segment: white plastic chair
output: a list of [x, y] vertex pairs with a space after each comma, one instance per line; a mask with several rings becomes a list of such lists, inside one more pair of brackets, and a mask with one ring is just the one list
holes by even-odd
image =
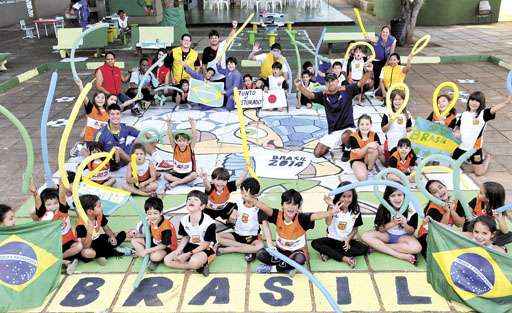
[[25, 37], [24, 35], [23, 39], [32, 39], [35, 37], [33, 31], [36, 28], [32, 27], [27, 27], [25, 20], [21, 20], [19, 21], [21, 30], [25, 32]]
[[226, 10], [229, 11], [229, 7], [230, 5], [229, 0], [212, 0], [211, 2], [211, 6], [212, 4], [213, 8], [217, 8], [218, 11], [220, 11], [224, 4], [226, 6]]
[[283, 8], [283, 0], [271, 0], [270, 3], [271, 3], [272, 11], [275, 12], [275, 9], [276, 7], [278, 3], [282, 12]]

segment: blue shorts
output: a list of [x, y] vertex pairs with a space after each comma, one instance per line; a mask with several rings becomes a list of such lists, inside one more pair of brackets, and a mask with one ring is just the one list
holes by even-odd
[[389, 233], [388, 232], [389, 239], [388, 243], [390, 244], [394, 244], [397, 243], [402, 236], [406, 236], [406, 234], [398, 235], [393, 234]]

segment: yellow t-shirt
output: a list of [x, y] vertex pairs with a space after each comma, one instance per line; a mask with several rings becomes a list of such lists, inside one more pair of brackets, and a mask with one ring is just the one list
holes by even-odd
[[380, 78], [383, 82], [387, 90], [393, 83], [403, 83], [405, 79], [406, 75], [403, 71], [404, 66], [398, 65], [392, 67], [388, 65], [387, 65], [382, 68]]

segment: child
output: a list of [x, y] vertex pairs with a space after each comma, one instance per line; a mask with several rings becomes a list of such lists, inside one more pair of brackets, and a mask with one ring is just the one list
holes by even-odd
[[[390, 151], [390, 156], [388, 160], [388, 166], [396, 169], [408, 176], [411, 182], [414, 182], [414, 177], [409, 175], [415, 171], [416, 163], [416, 156], [414, 152], [411, 147], [411, 141], [407, 138], [403, 138], [398, 141], [397, 147]], [[389, 172], [388, 178], [397, 181], [401, 181], [399, 177]]]
[[303, 72], [306, 71], [308, 71], [310, 77], [310, 81], [312, 82], [316, 82], [315, 79], [316, 75], [315, 73], [315, 69], [312, 63], [313, 62], [307, 61], [303, 63], [302, 68]]
[[217, 250], [217, 255], [228, 253], [245, 253], [245, 261], [252, 262], [256, 257], [256, 253], [264, 247], [263, 243], [259, 238], [259, 233], [260, 229], [258, 216], [260, 215], [259, 210], [255, 205], [255, 197], [259, 194], [260, 188], [259, 182], [253, 178], [247, 178], [241, 183], [241, 187], [242, 200], [236, 205], [232, 214], [231, 219], [235, 221], [234, 233], [223, 232], [219, 234], [219, 247]]
[[[172, 81], [170, 67], [165, 63], [165, 59], [159, 62], [159, 63], [153, 71], [154, 74], [158, 81], [159, 85], [168, 84]], [[161, 59], [167, 54], [165, 49], [159, 49], [156, 58], [153, 59], [153, 63], [157, 62]]]
[[66, 201], [66, 190], [62, 186], [57, 189], [53, 188], [46, 188], [39, 194], [36, 187], [32, 181], [30, 187], [30, 192], [33, 194], [35, 206], [35, 211], [31, 213], [31, 216], [34, 221], [55, 221], [59, 220], [62, 222], [61, 231], [62, 240], [63, 262], [64, 266], [66, 266], [66, 271], [68, 275], [73, 274], [79, 261], [75, 258], [72, 261], [71, 258], [77, 255], [83, 250], [82, 242], [78, 241], [73, 231], [69, 215], [69, 207]]
[[144, 0], [144, 11], [146, 16], [150, 16], [154, 15], [153, 0]]
[[486, 155], [485, 160], [483, 157], [483, 135], [487, 122], [495, 118], [495, 114], [508, 104], [512, 102], [512, 96], [509, 96], [505, 102], [496, 105], [490, 108], [486, 108], [486, 104], [484, 95], [481, 91], [477, 91], [470, 94], [467, 104], [466, 111], [462, 113], [456, 124], [455, 135], [461, 139], [461, 144], [454, 151], [452, 155], [452, 159], [457, 159], [467, 151], [474, 148], [477, 151], [469, 158], [470, 164], [462, 168], [466, 171], [475, 173], [478, 177], [484, 175], [487, 171], [490, 161], [490, 154]]
[[186, 206], [188, 213], [181, 218], [178, 233], [182, 238], [177, 248], [164, 258], [165, 265], [172, 268], [185, 269], [194, 269], [206, 276], [209, 274], [208, 264], [212, 262], [215, 256], [215, 252], [213, 248], [216, 242], [216, 225], [214, 220], [202, 212], [206, 207], [208, 200], [207, 195], [203, 192], [196, 190], [192, 190], [187, 194]]
[[409, 55], [407, 59], [407, 63], [405, 67], [401, 65], [400, 56], [396, 53], [392, 53], [389, 57], [386, 65], [382, 69], [380, 76], [380, 83], [379, 87], [376, 91], [375, 94], [377, 98], [384, 99], [386, 98], [386, 94], [391, 85], [395, 83], [404, 82], [407, 74], [411, 68], [411, 64], [413, 57], [412, 55]]
[[445, 202], [444, 206], [437, 205], [429, 201], [424, 210], [425, 216], [426, 216], [418, 231], [418, 240], [422, 247], [421, 252], [424, 258], [426, 258], [427, 246], [428, 222], [431, 219], [450, 226], [454, 225], [461, 226], [465, 223], [465, 215], [464, 210], [459, 201], [454, 201], [449, 198], [449, 194], [447, 188], [441, 181], [435, 180], [429, 180], [426, 184], [425, 189], [435, 197]]
[[242, 76], [236, 67], [237, 65], [237, 59], [233, 57], [226, 58], [226, 68], [220, 67], [222, 66], [219, 62], [217, 68], [219, 73], [225, 75], [225, 86], [224, 90], [225, 98], [225, 106], [228, 111], [235, 109], [235, 103], [233, 98], [234, 88], [240, 89], [242, 85]]
[[192, 132], [192, 136], [184, 132], [177, 132], [174, 136], [172, 133], [171, 119], [167, 119], [168, 125], [168, 136], [170, 140], [170, 144], [173, 149], [174, 166], [172, 171], [163, 175], [164, 179], [171, 183], [166, 185], [166, 188], [170, 189], [180, 185], [189, 183], [193, 181], [197, 178], [195, 157], [194, 150], [196, 139], [197, 137], [196, 124], [195, 120], [189, 117]]
[[[312, 107], [312, 102], [308, 98], [303, 95], [299, 93], [300, 97], [300, 98], [297, 104], [296, 108], [299, 109], [304, 105], [308, 108], [306, 109], [311, 109]], [[310, 86], [310, 82], [311, 76], [310, 72], [307, 70], [303, 70], [301, 76], [301, 82], [304, 87], [307, 88]]]
[[[362, 238], [364, 242], [377, 251], [387, 254], [415, 265], [418, 260], [416, 254], [420, 253], [422, 248], [419, 242], [414, 236], [418, 223], [418, 216], [416, 212], [410, 215], [409, 210], [405, 210], [404, 215], [395, 215], [392, 217], [389, 211], [384, 205], [380, 204], [374, 220], [375, 230], [363, 234]], [[406, 197], [403, 192], [393, 187], [387, 186], [384, 192], [383, 199], [398, 213]]]
[[10, 207], [4, 204], [0, 204], [0, 227], [14, 227], [15, 225], [15, 211]]
[[156, 175], [158, 180], [159, 176], [160, 178], [160, 174], [158, 171], [168, 170], [172, 169], [173, 165], [171, 162], [162, 158], [157, 149], [158, 139], [154, 140], [148, 140], [144, 146], [144, 147], [146, 151], [146, 156], [150, 163], [154, 165], [157, 171]]
[[[427, 120], [443, 124], [449, 128], [453, 130], [455, 127], [457, 119], [457, 113], [455, 107], [451, 109], [446, 117], [438, 116], [432, 111], [427, 118]], [[439, 112], [443, 112], [447, 107], [451, 100], [450, 95], [442, 94], [437, 97], [437, 103], [439, 110]]]
[[[133, 104], [142, 99], [142, 95], [136, 95], [133, 99], [129, 99], [126, 101], [120, 104], [121, 110], [124, 111], [128, 109], [128, 108], [132, 108]], [[106, 104], [107, 109], [110, 105], [114, 104], [117, 104], [118, 100], [118, 99], [117, 95], [113, 94], [111, 94], [106, 96], [106, 100], [107, 106]]]
[[231, 192], [236, 191], [247, 175], [247, 171], [244, 171], [236, 181], [233, 180], [229, 181], [230, 176], [229, 171], [222, 167], [217, 167], [211, 174], [212, 182], [209, 181], [206, 172], [202, 171], [199, 174], [203, 181], [205, 188], [205, 192], [208, 196], [208, 202], [207, 207], [203, 212], [214, 219], [220, 217], [225, 220], [228, 220], [232, 212], [236, 207], [235, 203], [228, 202], [230, 197]]
[[[94, 141], [94, 136], [97, 131], [98, 130], [107, 124], [109, 118], [105, 103], [106, 101], [106, 97], [105, 93], [101, 92], [96, 92], [93, 96], [93, 102], [86, 96], [83, 103], [85, 109], [86, 115], [86, 125], [83, 130], [81, 137], [87, 142]], [[78, 78], [75, 82], [81, 91], [83, 90], [83, 82]]]
[[380, 144], [380, 140], [377, 134], [371, 130], [372, 126], [371, 116], [364, 114], [359, 117], [357, 130], [351, 134], [348, 144], [350, 151], [350, 163], [356, 178], [360, 181], [366, 180], [368, 176], [368, 172], [374, 172], [375, 164], [378, 158], [382, 156], [382, 148]]
[[[135, 143], [133, 149], [132, 158], [128, 165], [126, 172], [126, 176], [127, 190], [136, 195], [145, 196], [155, 195], [158, 187], [156, 169], [154, 165], [150, 161], [146, 159], [146, 151], [144, 147], [141, 143]], [[135, 155], [135, 165], [132, 163], [134, 159], [133, 155]]]
[[150, 271], [154, 271], [159, 263], [163, 261], [165, 256], [175, 250], [177, 246], [177, 238], [176, 231], [171, 221], [167, 220], [163, 215], [163, 202], [160, 198], [154, 197], [150, 197], [145, 201], [144, 208], [146, 213], [146, 217], [150, 225], [151, 239], [151, 248], [145, 248], [145, 237], [143, 233], [138, 231], [139, 227], [129, 232], [128, 235], [135, 250], [135, 255], [142, 258], [149, 254], [151, 262], [148, 267]]
[[214, 68], [212, 67], [208, 67], [204, 75], [192, 69], [186, 62], [182, 61], [181, 63], [185, 70], [192, 78], [203, 81], [212, 81], [212, 78], [215, 76], [216, 72]]
[[469, 238], [475, 241], [478, 245], [489, 248], [502, 253], [506, 253], [508, 252], [506, 248], [495, 244], [493, 242], [495, 239], [497, 229], [495, 221], [491, 218], [487, 216], [483, 215], [476, 218], [473, 224], [473, 228], [471, 232], [464, 232], [463, 234]]
[[[315, 220], [323, 219], [327, 217], [331, 217], [339, 212], [337, 208], [325, 212], [305, 213], [300, 212], [303, 199], [300, 193], [292, 188], [284, 192], [281, 196], [281, 202], [282, 210], [271, 208], [261, 201], [254, 199], [254, 206], [260, 209], [266, 215], [261, 215], [264, 233], [268, 247], [274, 247], [268, 223], [272, 223], [276, 225], [276, 245], [278, 251], [301, 265], [305, 264], [308, 258], [308, 254], [306, 248], [306, 230], [314, 228]], [[288, 264], [275, 259], [264, 249], [257, 252], [257, 257], [263, 264], [256, 268], [258, 273], [287, 272], [293, 277], [295, 270]]]
[[85, 262], [89, 262], [94, 259], [102, 266], [106, 265], [106, 258], [114, 256], [120, 256], [124, 254], [115, 249], [126, 239], [126, 234], [123, 230], [116, 235], [108, 225], [108, 220], [103, 214], [101, 202], [99, 198], [95, 195], [87, 194], [80, 196], [79, 200], [90, 221], [87, 223], [79, 218], [77, 222], [76, 231], [76, 235], [83, 246], [80, 256], [81, 260]]
[[249, 74], [245, 74], [243, 77], [243, 84], [242, 89], [256, 89], [255, 84], [251, 75]]
[[335, 74], [336, 78], [337, 78], [338, 86], [341, 86], [347, 84], [346, 82], [346, 78], [343, 72], [343, 66], [342, 62], [338, 61], [335, 61], [332, 65], [331, 72]]
[[269, 90], [277, 90], [281, 89], [288, 90], [288, 84], [282, 71], [282, 64], [279, 62], [274, 62], [272, 65], [272, 75], [268, 77], [268, 84]]
[[[356, 83], [362, 79], [365, 69], [367, 58], [363, 52], [362, 46], [356, 46], [352, 51], [352, 53], [347, 62], [343, 64], [343, 72], [347, 73], [347, 80], [348, 84]], [[363, 93], [361, 92], [358, 96], [358, 104], [362, 104], [362, 97]]]
[[[339, 212], [325, 218], [327, 226], [327, 237], [320, 238], [316, 239], [311, 242], [312, 247], [319, 252], [321, 258], [324, 262], [331, 258], [339, 262], [343, 262], [354, 268], [356, 264], [355, 256], [365, 255], [368, 251], [368, 247], [361, 242], [354, 239], [358, 232], [358, 227], [364, 224], [363, 223], [359, 207], [357, 194], [355, 188], [342, 193], [336, 194], [333, 200], [327, 196], [324, 199], [328, 206], [328, 210], [335, 210]], [[350, 182], [341, 182], [338, 187], [341, 187], [350, 184]]]
[[[479, 194], [467, 204], [472, 208], [473, 213], [476, 217], [483, 216], [487, 216], [492, 218], [497, 222], [498, 230], [494, 239], [494, 243], [499, 246], [504, 246], [512, 241], [512, 232], [510, 232], [507, 220], [507, 213], [496, 213], [495, 210], [501, 207], [505, 204], [505, 190], [503, 186], [496, 182], [488, 181], [490, 182], [485, 182], [481, 185]], [[472, 222], [471, 224], [468, 220], [463, 226], [463, 231], [471, 231]]]
[[[398, 141], [402, 138], [406, 137], [408, 132], [412, 131], [412, 120], [410, 112], [405, 108], [396, 118], [395, 120], [391, 120], [391, 113], [387, 112], [383, 115], [381, 123], [381, 127], [382, 131], [386, 134], [386, 140], [384, 144], [384, 152], [388, 158], [389, 156], [389, 151], [393, 150], [397, 145]], [[395, 89], [391, 94], [390, 98], [392, 102], [391, 106], [393, 113], [396, 113], [402, 104], [405, 98], [405, 93], [399, 89]]]
[[189, 83], [187, 79], [182, 79], [179, 83], [178, 87], [183, 91], [181, 92], [177, 92], [174, 98], [174, 102], [176, 103], [176, 106], [183, 105], [187, 107], [190, 110], [191, 106], [188, 102], [189, 87]]
[[267, 90], [266, 89], [265, 81], [261, 78], [258, 78], [255, 83], [255, 89]]
[[[110, 171], [110, 165], [108, 162], [99, 172], [99, 173], [92, 177], [90, 181], [106, 186], [111, 186], [115, 183], [115, 179], [112, 175]], [[102, 143], [97, 142], [89, 142], [87, 146], [91, 154], [98, 153], [104, 151]], [[99, 158], [92, 161], [87, 165], [89, 171], [93, 171], [96, 168], [103, 162], [103, 158]], [[117, 159], [116, 162], [120, 162]]]

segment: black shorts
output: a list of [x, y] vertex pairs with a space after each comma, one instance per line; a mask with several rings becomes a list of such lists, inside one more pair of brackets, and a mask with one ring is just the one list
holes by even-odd
[[[480, 147], [480, 149], [476, 150], [474, 154], [470, 157], [468, 161], [472, 164], [474, 165], [478, 165], [483, 163], [483, 151]], [[454, 151], [452, 155], [452, 159], [456, 160], [466, 152], [466, 151], [461, 149], [457, 147]]]
[[217, 217], [221, 217], [222, 219], [227, 220], [233, 211], [233, 210], [237, 209], [237, 205], [238, 204], [229, 202], [225, 204], [223, 208], [219, 209], [214, 209], [206, 208], [202, 211], [206, 214], [209, 215], [212, 219], [216, 219]]
[[249, 235], [251, 236], [245, 236], [239, 235], [235, 233], [232, 233], [233, 236], [235, 240], [236, 241], [240, 243], [247, 244], [251, 244], [258, 239], [258, 238], [257, 234], [256, 236]]
[[72, 240], [68, 241], [67, 243], [63, 244], [62, 245], [62, 251], [63, 253], [69, 249], [70, 249], [72, 245], [76, 242], [78, 241]]
[[[198, 246], [199, 245], [188, 242], [190, 243], [187, 243], [183, 250], [184, 253], [190, 252], [193, 250], [198, 247]], [[201, 252], [205, 252], [208, 258], [209, 260], [210, 258], [210, 257], [215, 255], [215, 251], [210, 247], [206, 249]]]
[[170, 172], [171, 175], [180, 179], [183, 179], [192, 173], [193, 172], [187, 173], [180, 173], [173, 171]]

